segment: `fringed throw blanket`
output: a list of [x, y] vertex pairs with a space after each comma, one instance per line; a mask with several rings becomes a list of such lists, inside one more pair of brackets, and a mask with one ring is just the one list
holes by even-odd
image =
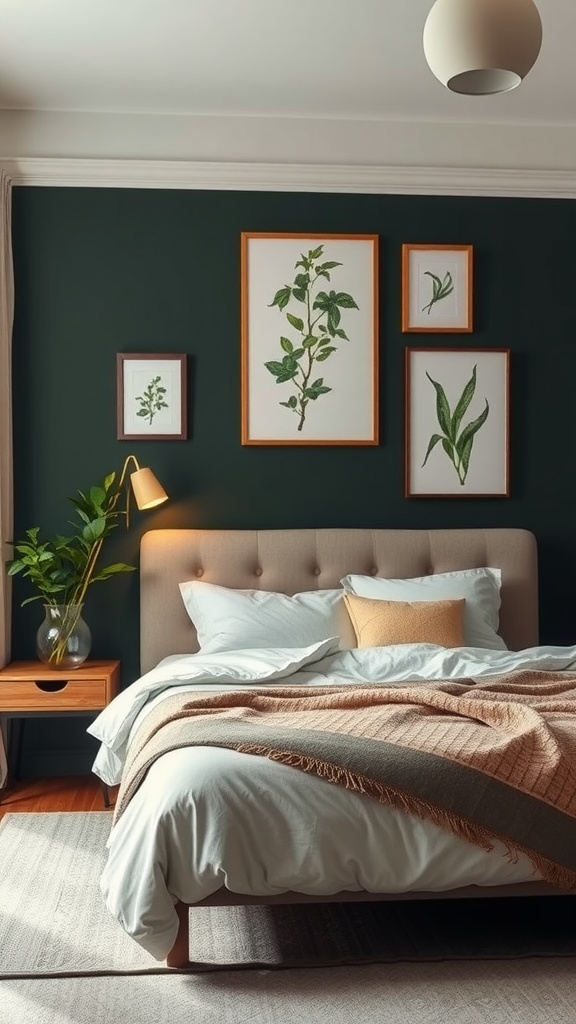
[[496, 838], [504, 843], [512, 860], [522, 850], [544, 879], [565, 890], [576, 890], [576, 674], [517, 672], [490, 682], [469, 680], [390, 687], [356, 684], [308, 688], [289, 687], [171, 696], [151, 711], [134, 737], [116, 805], [115, 820], [121, 815], [152, 763], [166, 751], [189, 745], [221, 746], [279, 761], [429, 820], [488, 850]]

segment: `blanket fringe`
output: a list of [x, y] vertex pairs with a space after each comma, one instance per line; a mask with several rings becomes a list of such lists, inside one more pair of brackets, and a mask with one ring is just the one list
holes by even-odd
[[463, 818], [426, 801], [385, 785], [342, 767], [310, 756], [287, 751], [283, 751], [260, 744], [239, 743], [234, 746], [239, 752], [261, 756], [316, 775], [327, 781], [374, 798], [394, 808], [429, 821], [441, 828], [448, 829], [456, 836], [489, 852], [493, 850], [495, 841], [501, 842], [506, 851], [506, 857], [510, 863], [517, 863], [520, 853], [526, 855], [544, 880], [556, 887], [567, 892], [576, 892], [576, 873], [519, 844], [513, 844], [505, 837], [488, 831]]

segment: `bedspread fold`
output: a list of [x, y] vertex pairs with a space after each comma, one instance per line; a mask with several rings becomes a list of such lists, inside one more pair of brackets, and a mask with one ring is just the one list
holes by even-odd
[[188, 745], [225, 746], [250, 755], [268, 757], [430, 821], [483, 848], [491, 849], [496, 839], [504, 844], [512, 861], [523, 851], [546, 881], [566, 891], [576, 890], [576, 674], [529, 670], [487, 680], [472, 679], [395, 687], [357, 684], [308, 688], [290, 687], [209, 693], [190, 699], [190, 693], [168, 697], [149, 713], [132, 741], [115, 809], [116, 822], [157, 758], [168, 751]]

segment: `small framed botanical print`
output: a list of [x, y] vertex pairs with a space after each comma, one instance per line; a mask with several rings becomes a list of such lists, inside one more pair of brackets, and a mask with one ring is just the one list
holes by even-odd
[[473, 250], [471, 245], [443, 245], [403, 244], [402, 249], [402, 331], [418, 333], [464, 333], [472, 331], [472, 307], [473, 297], [472, 274]]
[[117, 358], [117, 438], [123, 440], [184, 440], [187, 436], [187, 406], [186, 373], [187, 358], [185, 354], [143, 353], [118, 353]]

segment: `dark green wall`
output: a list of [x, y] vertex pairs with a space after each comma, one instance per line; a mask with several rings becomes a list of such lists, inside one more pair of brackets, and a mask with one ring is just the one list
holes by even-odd
[[[14, 357], [15, 510], [17, 537], [30, 525], [40, 525], [47, 535], [65, 528], [70, 509], [65, 497], [120, 468], [129, 451], [153, 468], [171, 495], [171, 503], [156, 513], [134, 515], [132, 529], [109, 543], [109, 559], [137, 560], [140, 532], [153, 527], [296, 527], [315, 526], [412, 527], [521, 526], [536, 532], [540, 551], [542, 643], [571, 643], [576, 640], [576, 535], [574, 529], [576, 482], [573, 466], [576, 362], [576, 304], [574, 293], [576, 205], [571, 201], [522, 199], [27, 187], [14, 190], [13, 223], [16, 294]], [[241, 447], [240, 442], [240, 232], [378, 233], [380, 241], [381, 444], [377, 447]], [[510, 347], [511, 351], [511, 497], [507, 499], [404, 499], [403, 494], [403, 357], [405, 345]], [[402, 242], [471, 243], [474, 247], [474, 333], [470, 335], [407, 335], [400, 332], [400, 254]], [[116, 352], [186, 352], [189, 356], [189, 441], [123, 443], [116, 440]], [[138, 576], [132, 573], [89, 591], [85, 614], [94, 636], [93, 656], [122, 658], [124, 685], [138, 676]], [[26, 722], [24, 771], [31, 773], [89, 765], [96, 745], [84, 735], [86, 720], [37, 719]], [[27, 586], [16, 579], [12, 656], [34, 657], [34, 635], [41, 616], [39, 604], [19, 608]]]

